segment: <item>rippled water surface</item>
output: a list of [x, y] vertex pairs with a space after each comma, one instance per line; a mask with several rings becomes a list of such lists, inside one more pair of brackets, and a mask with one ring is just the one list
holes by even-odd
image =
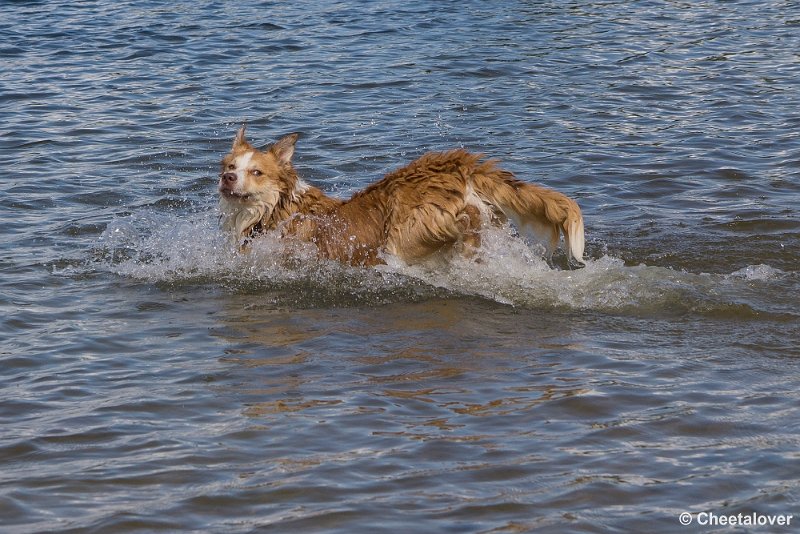
[[[0, 1], [0, 228], [0, 363], [0, 517], [3, 532], [209, 531], [444, 532], [667, 532], [704, 530], [679, 525], [679, 513], [800, 515], [800, 273], [797, 269], [800, 223], [800, 4], [794, 1], [578, 2], [108, 2]], [[477, 262], [354, 269], [320, 261], [267, 235], [246, 256], [235, 253], [217, 228], [216, 177], [218, 161], [243, 121], [259, 145], [293, 130], [303, 133], [294, 160], [304, 179], [343, 197], [426, 151], [463, 147], [498, 158], [521, 178], [555, 187], [579, 200], [586, 218], [588, 265], [579, 271], [550, 270], [528, 245], [499, 231], [487, 234]]]

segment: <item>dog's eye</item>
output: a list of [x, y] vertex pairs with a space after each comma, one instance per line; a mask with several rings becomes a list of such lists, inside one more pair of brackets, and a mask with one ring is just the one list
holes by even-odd
[[255, 176], [261, 176], [262, 174], [263, 173], [259, 170], [257, 169], [253, 169], [249, 172]]
[[233, 170], [235, 169], [235, 165], [233, 164], [228, 164], [227, 167], [228, 170]]

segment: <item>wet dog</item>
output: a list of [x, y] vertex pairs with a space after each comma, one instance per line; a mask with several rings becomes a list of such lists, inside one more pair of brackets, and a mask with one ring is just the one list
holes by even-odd
[[289, 134], [260, 151], [247, 141], [243, 126], [236, 135], [231, 150], [222, 160], [219, 187], [222, 226], [244, 245], [260, 233], [274, 231], [316, 245], [319, 256], [355, 265], [367, 266], [385, 263], [385, 254], [391, 254], [410, 264], [420, 262], [433, 255], [451, 251], [470, 256], [480, 245], [482, 228], [488, 225], [504, 225], [510, 221], [520, 233], [531, 232], [545, 247], [545, 255], [549, 259], [563, 234], [568, 261], [573, 264], [583, 264], [584, 226], [581, 211], [576, 202], [563, 194], [550, 189], [520, 181], [492, 161], [463, 150], [428, 153], [355, 194], [348, 200], [332, 198], [299, 178], [292, 164], [298, 134]]

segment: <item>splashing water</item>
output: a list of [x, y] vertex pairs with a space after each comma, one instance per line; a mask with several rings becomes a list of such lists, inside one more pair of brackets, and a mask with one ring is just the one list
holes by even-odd
[[113, 221], [99, 237], [100, 267], [115, 274], [154, 283], [179, 284], [215, 284], [237, 291], [265, 292], [276, 303], [294, 306], [348, 306], [442, 297], [479, 297], [525, 309], [552, 309], [568, 311], [597, 311], [622, 314], [663, 315], [697, 314], [749, 318], [767, 315], [794, 319], [798, 314], [790, 303], [773, 297], [792, 275], [766, 265], [749, 266], [727, 275], [695, 273], [644, 265], [628, 266], [621, 260], [608, 255], [588, 260], [585, 268], [573, 271], [552, 270], [533, 247], [502, 229], [485, 229], [481, 248], [473, 258], [453, 257], [449, 261], [408, 266], [394, 257], [387, 257], [387, 264], [372, 269], [356, 268], [317, 258], [313, 246], [266, 235], [253, 241], [250, 252], [241, 254], [219, 229], [217, 211], [210, 209], [185, 216], [144, 211]]

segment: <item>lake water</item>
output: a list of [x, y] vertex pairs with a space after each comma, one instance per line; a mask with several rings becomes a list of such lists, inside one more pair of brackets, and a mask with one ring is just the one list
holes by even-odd
[[[252, 531], [397, 532], [700, 532], [707, 514], [797, 515], [790, 528], [742, 527], [739, 531], [792, 531], [800, 524], [800, 216], [800, 4], [794, 1], [354, 2], [113, 2], [0, 1], [0, 228], [0, 528], [3, 532]], [[243, 121], [258, 145], [299, 130], [296, 166], [303, 179], [343, 197], [427, 151], [463, 147], [498, 158], [521, 178], [553, 187], [579, 200], [586, 220], [588, 266], [578, 271], [551, 271], [525, 243], [499, 233], [486, 236], [480, 263], [462, 260], [437, 268], [396, 265], [359, 270], [280, 253], [281, 242], [265, 236], [246, 257], [235, 253], [217, 228], [216, 182], [219, 162]], [[693, 513], [690, 527], [679, 524], [681, 512]]]

